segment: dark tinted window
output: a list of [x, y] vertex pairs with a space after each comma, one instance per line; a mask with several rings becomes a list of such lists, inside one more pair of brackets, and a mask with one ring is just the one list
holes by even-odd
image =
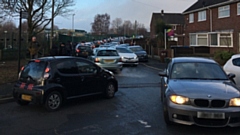
[[76, 64], [77, 64], [78, 72], [81, 73], [96, 73], [97, 72], [97, 68], [93, 63], [82, 61], [77, 61]]
[[131, 47], [130, 49], [134, 52], [139, 51], [143, 51], [143, 48], [139, 46], [140, 47]]
[[30, 62], [25, 66], [23, 71], [22, 72], [20, 76], [21, 79], [25, 79], [29, 78], [34, 80], [38, 80], [38, 79], [42, 78], [43, 74], [44, 71], [46, 67], [46, 63], [44, 62], [32, 62], [34, 61]]
[[91, 51], [92, 50], [91, 47], [87, 46], [79, 46], [78, 49], [80, 49], [82, 51], [86, 50], [87, 51]]
[[97, 56], [119, 56], [116, 50], [100, 50], [97, 52]]
[[238, 66], [240, 66], [240, 58], [237, 58], [232, 60], [233, 65]]
[[126, 48], [116, 48], [119, 53], [134, 53], [132, 51]]
[[67, 61], [63, 61], [57, 64], [57, 68], [61, 73], [68, 74], [77, 74], [78, 72], [78, 70], [74, 60], [65, 60]]

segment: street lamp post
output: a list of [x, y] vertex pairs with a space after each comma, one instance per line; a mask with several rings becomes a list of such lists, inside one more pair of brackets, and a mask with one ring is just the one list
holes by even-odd
[[73, 46], [74, 37], [73, 39], [74, 29], [74, 15], [76, 14], [72, 14], [72, 44]]
[[7, 31], [4, 31], [5, 35], [5, 45], [4, 49], [7, 49], [7, 41], [6, 37]]

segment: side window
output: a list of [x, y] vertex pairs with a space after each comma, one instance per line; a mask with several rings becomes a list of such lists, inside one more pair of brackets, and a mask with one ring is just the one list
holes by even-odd
[[233, 65], [238, 66], [240, 67], [240, 58], [237, 58], [232, 60]]
[[172, 66], [171, 62], [172, 61], [170, 61], [167, 66], [166, 69], [167, 75], [169, 75], [171, 70], [171, 64]]
[[76, 65], [74, 61], [70, 60], [66, 61], [63, 61], [57, 64], [57, 68], [59, 71], [60, 72], [66, 74], [78, 74], [77, 66]]
[[77, 61], [76, 64], [77, 64], [77, 68], [79, 73], [96, 73], [97, 72], [97, 68], [94, 64], [83, 61]]

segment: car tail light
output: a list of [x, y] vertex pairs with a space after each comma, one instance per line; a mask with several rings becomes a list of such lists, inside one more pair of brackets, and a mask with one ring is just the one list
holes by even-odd
[[23, 65], [21, 68], [21, 71], [23, 71], [25, 67]]
[[121, 59], [120, 57], [119, 62], [122, 62], [122, 58]]
[[33, 61], [39, 63], [40, 61], [41, 60], [37, 59]]
[[80, 49], [77, 49], [76, 52], [79, 53], [80, 51]]
[[45, 70], [45, 73], [49, 73], [50, 69], [48, 66]]
[[99, 62], [100, 61], [99, 58], [95, 58], [95, 62]]
[[44, 79], [45, 79], [49, 78], [50, 74], [49, 71], [50, 73], [50, 68], [48, 67], [46, 67], [44, 74]]

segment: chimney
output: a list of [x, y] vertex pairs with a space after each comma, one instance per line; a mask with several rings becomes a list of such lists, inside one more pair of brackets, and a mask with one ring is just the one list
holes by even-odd
[[161, 15], [164, 16], [164, 10], [161, 10]]

